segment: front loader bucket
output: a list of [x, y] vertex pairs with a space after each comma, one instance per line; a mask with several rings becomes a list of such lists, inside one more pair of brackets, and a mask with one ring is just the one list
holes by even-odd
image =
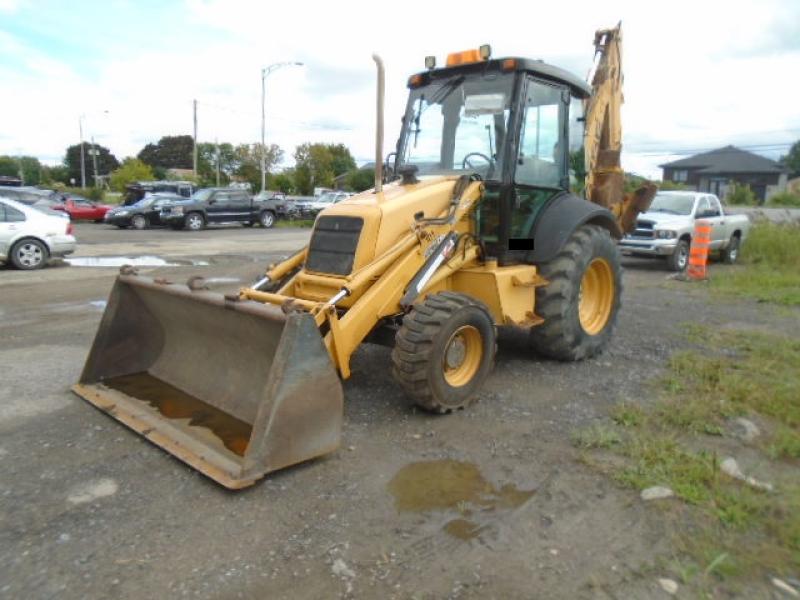
[[134, 275], [118, 276], [79, 382], [72, 391], [183, 461], [230, 489], [249, 486], [266, 473], [334, 451], [339, 446], [343, 407], [343, 390], [313, 318], [307, 313], [284, 314], [280, 309], [255, 302], [230, 300], [217, 293], [190, 290], [187, 286], [162, 283]]

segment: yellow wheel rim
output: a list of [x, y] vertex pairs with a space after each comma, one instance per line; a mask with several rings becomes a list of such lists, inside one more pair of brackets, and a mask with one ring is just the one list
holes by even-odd
[[595, 335], [601, 332], [610, 320], [614, 301], [615, 289], [615, 284], [613, 271], [608, 261], [602, 258], [595, 258], [588, 266], [583, 276], [580, 289], [578, 310], [580, 323], [585, 332], [591, 335]]
[[456, 330], [452, 335], [445, 346], [442, 366], [446, 382], [453, 387], [459, 387], [468, 384], [479, 370], [483, 353], [481, 334], [476, 327], [469, 325], [464, 325]]

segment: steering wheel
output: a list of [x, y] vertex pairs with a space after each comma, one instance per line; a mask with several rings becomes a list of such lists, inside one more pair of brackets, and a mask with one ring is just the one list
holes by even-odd
[[476, 169], [476, 167], [469, 162], [469, 158], [475, 156], [479, 157], [483, 159], [488, 163], [488, 167], [491, 168], [493, 165], [493, 160], [485, 154], [478, 152], [469, 152], [464, 158], [462, 162], [462, 169]]

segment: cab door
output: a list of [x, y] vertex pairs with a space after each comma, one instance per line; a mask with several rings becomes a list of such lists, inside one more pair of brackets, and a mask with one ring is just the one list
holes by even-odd
[[216, 191], [209, 200], [206, 208], [207, 218], [208, 222], [214, 222], [218, 223], [233, 220], [230, 216], [230, 199], [229, 192], [225, 191]]
[[713, 195], [708, 195], [709, 207], [709, 219], [712, 224], [712, 240], [711, 247], [715, 249], [721, 248], [727, 240], [728, 236], [728, 230], [720, 203], [717, 197]]
[[567, 132], [570, 95], [566, 87], [527, 76], [524, 81], [525, 87], [520, 114], [518, 143], [513, 161], [513, 182], [505, 205], [506, 215], [501, 215], [507, 238], [507, 258], [501, 262], [505, 264], [524, 262], [526, 255], [534, 249], [533, 228], [541, 209], [555, 196], [568, 187], [567, 152]]

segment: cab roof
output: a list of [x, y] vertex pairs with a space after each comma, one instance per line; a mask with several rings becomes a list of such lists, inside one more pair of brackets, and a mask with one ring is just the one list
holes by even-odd
[[[589, 98], [592, 93], [592, 88], [583, 80], [566, 70], [544, 62], [545, 61], [516, 57], [500, 58], [468, 63], [450, 67], [436, 68], [418, 73], [424, 82], [450, 76], [457, 73], [470, 73], [484, 71], [525, 71], [539, 78], [567, 85], [575, 96], [582, 98]], [[514, 68], [504, 68], [504, 64], [514, 60]]]

